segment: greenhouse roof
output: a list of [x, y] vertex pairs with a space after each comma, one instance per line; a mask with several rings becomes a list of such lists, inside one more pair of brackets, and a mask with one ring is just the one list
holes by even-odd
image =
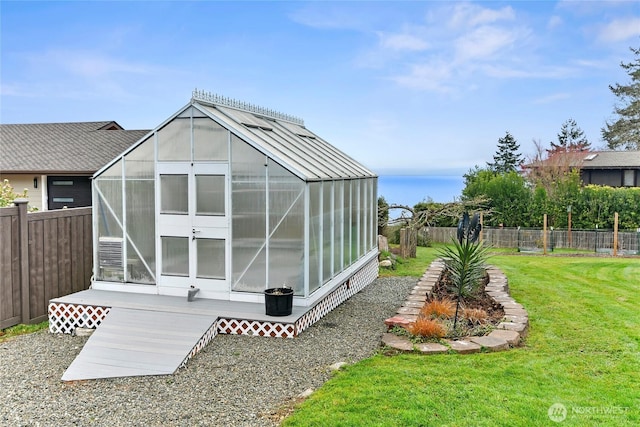
[[196, 90], [193, 94], [191, 105], [236, 133], [257, 149], [280, 163], [306, 181], [352, 178], [372, 177], [377, 175], [306, 128], [302, 120], [296, 117], [242, 102]]

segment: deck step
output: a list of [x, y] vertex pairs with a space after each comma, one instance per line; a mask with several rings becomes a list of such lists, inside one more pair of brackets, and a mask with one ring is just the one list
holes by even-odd
[[202, 337], [211, 329], [219, 317], [214, 315], [204, 315], [143, 310], [113, 307], [85, 344], [82, 350], [62, 376], [62, 381], [71, 381], [104, 378], [153, 375], [166, 375], [173, 374], [185, 360]]

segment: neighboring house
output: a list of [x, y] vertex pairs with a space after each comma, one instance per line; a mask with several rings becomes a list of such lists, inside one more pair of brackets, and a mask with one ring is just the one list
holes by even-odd
[[604, 185], [615, 187], [640, 187], [640, 151], [602, 151], [598, 152], [585, 152], [579, 167], [582, 181], [585, 185], [589, 184]]
[[640, 187], [640, 151], [586, 151], [578, 152], [555, 153], [543, 161], [525, 165], [523, 169], [550, 168], [563, 168], [579, 170], [581, 179], [584, 185], [602, 185], [614, 187]]
[[26, 188], [28, 192], [30, 206], [43, 210], [88, 206], [92, 204], [90, 179], [93, 174], [120, 153], [147, 134], [149, 130], [125, 130], [114, 121], [30, 124], [0, 124], [0, 180], [8, 179], [15, 192], [19, 193]]
[[192, 288], [198, 288], [200, 298], [262, 303], [265, 288], [286, 286], [294, 289], [294, 305], [312, 306], [340, 287], [359, 289], [377, 278], [377, 175], [307, 129], [300, 119], [258, 107], [196, 91], [190, 102], [160, 124], [149, 134], [94, 174], [94, 289], [100, 290], [183, 296]]

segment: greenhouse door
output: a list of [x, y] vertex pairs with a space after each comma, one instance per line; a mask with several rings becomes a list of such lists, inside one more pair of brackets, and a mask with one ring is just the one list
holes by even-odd
[[228, 165], [217, 163], [170, 163], [158, 162], [159, 200], [158, 229], [160, 244], [158, 248], [159, 270], [158, 290], [160, 294], [185, 295], [192, 286], [201, 290], [197, 297], [223, 299], [229, 299], [229, 283], [227, 279], [229, 222], [227, 212], [228, 181], [227, 177]]

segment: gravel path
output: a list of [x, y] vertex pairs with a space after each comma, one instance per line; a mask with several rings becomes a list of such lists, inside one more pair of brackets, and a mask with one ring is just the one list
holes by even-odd
[[308, 389], [316, 389], [331, 377], [329, 366], [338, 362], [353, 363], [376, 353], [385, 327], [382, 320], [393, 315], [417, 281], [413, 278], [380, 278], [294, 339], [218, 335], [211, 343], [174, 375], [108, 379], [63, 383], [60, 378], [82, 347], [87, 338], [59, 334], [53, 335], [45, 331], [23, 336], [0, 344], [0, 426], [191, 426], [276, 426], [271, 414], [288, 401]]

